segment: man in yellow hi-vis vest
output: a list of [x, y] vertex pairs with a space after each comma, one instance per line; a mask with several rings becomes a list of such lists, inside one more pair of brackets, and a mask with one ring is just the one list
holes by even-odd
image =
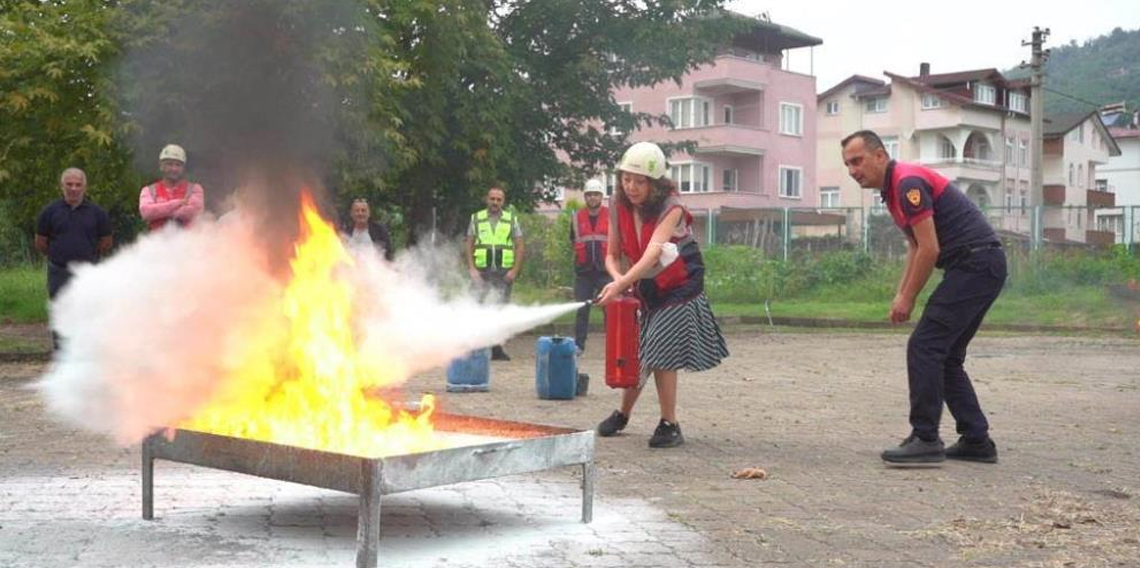
[[[524, 253], [523, 235], [516, 217], [512, 212], [504, 210], [505, 191], [498, 187], [492, 187], [486, 194], [486, 208], [472, 214], [465, 241], [466, 256], [470, 275], [474, 283], [485, 291], [494, 291], [502, 302], [509, 301], [512, 285], [521, 270]], [[492, 351], [492, 360], [510, 360], [500, 345], [495, 345]]]

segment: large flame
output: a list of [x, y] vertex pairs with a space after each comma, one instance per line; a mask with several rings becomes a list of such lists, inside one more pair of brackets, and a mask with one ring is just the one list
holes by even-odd
[[424, 395], [418, 415], [396, 407], [374, 395], [377, 389], [406, 378], [395, 376], [396, 362], [386, 365], [359, 351], [353, 331], [355, 289], [344, 274], [355, 264], [333, 227], [320, 217], [307, 191], [302, 197], [301, 233], [291, 265], [293, 276], [279, 301], [280, 313], [266, 319], [262, 336], [250, 338], [237, 373], [227, 379], [208, 405], [179, 427], [198, 431], [368, 457], [401, 454], [438, 449], [444, 445], [433, 433], [431, 416], [435, 397]]

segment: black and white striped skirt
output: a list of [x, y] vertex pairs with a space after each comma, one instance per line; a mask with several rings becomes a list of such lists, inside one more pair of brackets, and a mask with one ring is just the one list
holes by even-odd
[[698, 296], [686, 302], [648, 311], [641, 323], [639, 343], [640, 349], [641, 378], [639, 386], [643, 386], [653, 370], [675, 370], [702, 371], [710, 369], [720, 364], [721, 360], [729, 355], [724, 338], [715, 320], [708, 299], [703, 292]]

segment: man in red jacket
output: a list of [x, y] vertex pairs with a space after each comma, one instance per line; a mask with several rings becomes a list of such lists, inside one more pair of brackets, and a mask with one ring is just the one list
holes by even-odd
[[162, 228], [170, 221], [181, 227], [189, 226], [204, 209], [204, 189], [198, 184], [189, 182], [185, 177], [186, 154], [184, 148], [170, 143], [162, 149], [159, 159], [163, 178], [141, 189], [139, 199], [139, 210], [143, 220], [147, 222], [149, 230], [154, 231]]
[[[601, 182], [596, 179], [590, 179], [586, 184], [584, 191], [586, 207], [576, 212], [571, 223], [571, 240], [573, 244], [575, 257], [575, 299], [583, 302], [595, 298], [601, 290], [611, 279], [605, 268], [605, 260], [609, 227], [609, 209], [602, 205], [603, 191]], [[589, 321], [590, 305], [585, 305], [577, 311], [575, 330], [575, 339], [579, 355], [585, 350]]]

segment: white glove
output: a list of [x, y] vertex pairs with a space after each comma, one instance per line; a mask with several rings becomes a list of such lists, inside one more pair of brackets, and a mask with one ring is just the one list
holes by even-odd
[[661, 243], [661, 252], [658, 263], [663, 268], [668, 266], [676, 260], [678, 256], [678, 250], [676, 245], [671, 242]]

